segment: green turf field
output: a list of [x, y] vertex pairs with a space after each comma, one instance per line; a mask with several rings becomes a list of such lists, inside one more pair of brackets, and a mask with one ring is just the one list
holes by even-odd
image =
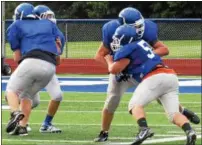
[[[43, 120], [46, 114], [46, 109], [50, 98], [47, 93], [41, 92], [41, 104], [35, 109], [32, 112], [30, 120], [30, 125], [32, 129], [28, 136], [22, 137], [6, 135], [5, 131], [5, 127], [9, 118], [9, 110], [2, 110], [2, 144], [21, 144], [42, 145], [55, 144], [59, 145], [64, 144], [69, 145], [74, 144], [83, 145], [87, 145], [96, 144], [92, 141], [98, 134], [100, 130], [101, 115], [101, 111], [105, 98], [106, 93], [64, 93], [64, 99], [60, 107], [58, 112], [53, 121], [54, 125], [61, 128], [64, 131], [60, 134], [42, 134], [38, 131]], [[182, 130], [169, 123], [165, 115], [161, 106], [155, 102], [146, 107], [148, 123], [155, 133], [155, 136], [151, 139], [155, 142], [159, 139], [161, 142], [152, 144], [164, 145], [168, 144], [173, 145], [177, 144], [182, 145], [185, 141], [179, 141], [177, 140], [185, 135]], [[127, 143], [132, 141], [134, 137], [137, 132], [137, 127], [136, 123], [128, 113], [127, 110], [128, 101], [130, 100], [131, 94], [129, 93], [124, 96], [120, 105], [115, 115], [112, 125], [110, 133], [110, 140], [107, 144]], [[201, 94], [181, 94], [180, 99], [181, 103], [188, 108], [194, 111], [201, 117]], [[201, 125], [193, 125], [199, 136], [201, 133]], [[201, 138], [199, 138], [196, 145], [201, 145]], [[2, 104], [6, 104], [3, 98], [2, 96]], [[163, 138], [167, 142], [162, 142]], [[177, 141], [167, 141], [172, 139]]]
[[[201, 40], [182, 40], [180, 41], [162, 41], [169, 47], [170, 53], [167, 57], [164, 58], [201, 58]], [[68, 42], [67, 48], [66, 50], [66, 45], [63, 53], [63, 57], [74, 58], [93, 58], [100, 44], [100, 42], [96, 41], [88, 41], [84, 42]], [[8, 58], [11, 58], [12, 57], [12, 53], [8, 44], [6, 44], [6, 53]]]

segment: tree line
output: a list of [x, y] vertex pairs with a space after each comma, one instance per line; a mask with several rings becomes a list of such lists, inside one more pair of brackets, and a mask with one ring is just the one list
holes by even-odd
[[[41, 4], [47, 5], [49, 7], [54, 11], [57, 19], [85, 19], [89, 18], [94, 19], [102, 18], [106, 19], [111, 18], [117, 18], [119, 11], [126, 7], [133, 7], [139, 9], [142, 14], [145, 18], [201, 18], [202, 16], [202, 2], [200, 1], [194, 1], [196, 2], [188, 1], [158, 1], [154, 2], [150, 1], [99, 1], [95, 2], [91, 1], [65, 1], [67, 2], [62, 1], [56, 2], [58, 1], [49, 1], [45, 2], [41, 1], [36, 1], [34, 2], [29, 2], [31, 3], [35, 6]], [[22, 3], [22, 1], [20, 2], [10, 1], [6, 1], [5, 4], [5, 18], [7, 19], [11, 19], [13, 15], [15, 9], [18, 4]]]

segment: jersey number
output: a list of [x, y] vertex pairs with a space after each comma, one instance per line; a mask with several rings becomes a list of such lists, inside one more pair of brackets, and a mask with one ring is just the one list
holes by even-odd
[[148, 58], [152, 59], [154, 56], [155, 58], [155, 56], [150, 46], [143, 40], [142, 40], [136, 44], [138, 44], [138, 45], [142, 47], [145, 51], [149, 52], [149, 54], [147, 54]]

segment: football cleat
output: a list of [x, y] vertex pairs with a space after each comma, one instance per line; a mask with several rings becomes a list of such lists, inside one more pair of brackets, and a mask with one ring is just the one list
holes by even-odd
[[196, 139], [197, 138], [196, 134], [194, 130], [189, 130], [191, 131], [186, 132], [187, 136], [187, 140], [186, 145], [195, 145]]
[[97, 138], [94, 139], [94, 142], [104, 142], [108, 140], [108, 132], [101, 131]]
[[44, 125], [44, 124], [40, 127], [39, 132], [44, 133], [60, 133], [63, 131], [61, 129], [57, 128], [51, 124], [49, 125]]
[[183, 116], [184, 114], [187, 118], [188, 120], [189, 118], [189, 121], [195, 124], [199, 124], [200, 122], [200, 118], [193, 112], [185, 108], [183, 112]]
[[147, 128], [143, 127], [145, 128], [141, 128], [140, 127], [139, 132], [136, 136], [135, 140], [134, 141], [131, 145], [139, 145], [145, 140], [148, 138], [153, 136], [154, 135], [154, 131], [153, 133], [150, 128]]
[[11, 117], [6, 128], [6, 132], [9, 133], [13, 131], [17, 126], [20, 120], [22, 120], [24, 118], [24, 114], [20, 111], [15, 111], [11, 113]]
[[23, 127], [19, 125], [17, 125], [15, 129], [11, 132], [8, 134], [13, 135], [26, 136], [28, 135], [27, 127]]

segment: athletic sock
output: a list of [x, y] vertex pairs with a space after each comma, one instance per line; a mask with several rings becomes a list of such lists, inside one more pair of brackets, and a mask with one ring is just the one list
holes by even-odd
[[183, 106], [180, 112], [180, 113], [184, 114], [185, 108]]
[[44, 125], [51, 125], [51, 122], [53, 118], [54, 117], [47, 114], [45, 120], [44, 121]]
[[139, 126], [140, 127], [144, 127], [144, 128], [148, 127], [147, 122], [145, 118], [140, 118], [137, 122]]
[[191, 130], [192, 130], [192, 129], [189, 123], [185, 123], [182, 127], [182, 128], [184, 131], [186, 133]]
[[191, 118], [192, 117], [194, 113], [191, 111], [185, 108], [184, 107], [182, 114], [186, 116], [187, 118]]

